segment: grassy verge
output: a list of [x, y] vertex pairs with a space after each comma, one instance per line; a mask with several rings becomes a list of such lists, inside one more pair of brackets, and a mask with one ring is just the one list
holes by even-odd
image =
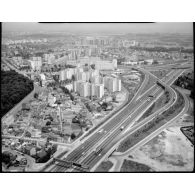
[[110, 161], [106, 161], [102, 162], [96, 169], [95, 172], [108, 172], [113, 165], [114, 164]]
[[142, 127], [133, 133], [121, 142], [117, 150], [119, 152], [124, 152], [126, 151], [133, 146], [159, 128], [177, 115], [183, 109], [184, 105], [184, 99], [182, 95], [176, 91], [178, 95], [178, 98], [176, 103], [167, 110], [162, 113], [162, 114], [158, 116], [154, 119], [146, 124]]
[[161, 108], [165, 106], [165, 104], [167, 104], [168, 103], [170, 99], [170, 95], [168, 91], [165, 91], [163, 95], [154, 103], [150, 106], [138, 121], [139, 122], [149, 116], [154, 113]]
[[152, 114], [155, 106], [155, 103], [153, 103], [148, 109], [147, 111], [146, 109], [146, 111], [138, 121], [139, 122], [147, 117]]
[[[145, 86], [144, 91], [147, 91], [147, 90], [152, 87], [153, 84], [154, 84], [154, 79], [153, 79], [154, 78], [149, 75], [149, 80], [146, 86]], [[151, 79], [152, 78], [152, 79]]]
[[64, 156], [68, 151], [65, 151], [61, 153], [55, 158], [60, 158]]
[[151, 73], [160, 79], [161, 79], [166, 76], [166, 75], [168, 71], [166, 70], [159, 70], [157, 71], [150, 71]]
[[126, 158], [123, 162], [120, 172], [151, 172], [152, 170], [149, 166], [139, 163], [129, 160], [126, 160]]

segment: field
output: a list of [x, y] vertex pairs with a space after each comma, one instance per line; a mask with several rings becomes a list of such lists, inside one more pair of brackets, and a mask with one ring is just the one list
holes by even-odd
[[169, 72], [166, 70], [159, 70], [157, 71], [150, 71], [150, 72], [160, 79], [161, 79]]
[[120, 172], [151, 172], [152, 170], [149, 166], [136, 162], [130, 160], [126, 160], [126, 158], [123, 162], [122, 166], [120, 170]]

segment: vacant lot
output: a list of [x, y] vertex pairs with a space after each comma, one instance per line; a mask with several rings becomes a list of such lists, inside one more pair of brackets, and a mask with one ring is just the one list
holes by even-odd
[[172, 127], [168, 129], [166, 129], [160, 134], [147, 143], [139, 149], [131, 153], [131, 156], [133, 156], [133, 159], [152, 167], [155, 171], [192, 171], [194, 166], [194, 148], [192, 144], [186, 138], [181, 132], [179, 127]]

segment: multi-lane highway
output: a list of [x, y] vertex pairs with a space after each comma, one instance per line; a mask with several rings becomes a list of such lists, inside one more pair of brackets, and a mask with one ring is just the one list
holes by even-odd
[[[146, 119], [137, 124], [132, 128], [131, 127], [130, 132], [126, 132], [123, 136], [123, 133], [121, 133], [120, 128], [116, 129], [109, 138], [106, 139], [102, 144], [97, 147], [102, 148], [101, 154], [97, 155], [97, 154], [95, 151], [90, 154], [84, 161], [81, 161], [81, 163], [87, 165], [91, 168], [105, 155], [108, 155], [108, 151], [117, 143], [123, 138], [127, 137], [129, 133], [132, 133], [139, 129], [144, 125], [154, 118], [154, 115], [156, 115], [156, 113], [153, 115], [152, 115]], [[127, 121], [122, 125], [127, 126], [132, 122], [132, 119], [136, 117], [140, 113], [140, 109], [138, 109], [132, 114], [131, 118], [127, 119]], [[164, 110], [168, 107], [170, 107], [173, 103], [171, 100], [169, 104], [162, 110]], [[172, 91], [171, 90], [172, 101], [176, 94]], [[169, 80], [168, 80], [167, 84], [170, 84], [174, 81], [171, 79]], [[141, 108], [143, 109], [143, 107], [148, 105], [149, 104], [147, 101], [143, 104], [145, 105]], [[157, 89], [156, 94], [158, 94], [159, 90], [158, 91]], [[180, 73], [181, 72], [178, 72], [178, 76]], [[76, 171], [75, 169], [74, 171]]]
[[[84, 143], [82, 144], [72, 152], [69, 154], [68, 155], [66, 159], [70, 161], [76, 161], [83, 157], [84, 154], [91, 151], [90, 149], [96, 145], [100, 140], [104, 138], [110, 134], [110, 130], [114, 129], [124, 118], [128, 116], [129, 112], [131, 109], [130, 105], [134, 102], [136, 98], [140, 95], [147, 83], [149, 78], [147, 74], [146, 76], [143, 83], [138, 91], [133, 98], [131, 102], [131, 103], [128, 104], [121, 110], [115, 115], [109, 119], [106, 123], [99, 128], [92, 134], [87, 139], [83, 140]], [[99, 132], [99, 130], [102, 130], [102, 133]], [[135, 107], [135, 103], [133, 106]], [[155, 80], [154, 81], [155, 83]]]
[[[137, 123], [132, 127], [130, 126], [131, 127], [128, 131], [124, 132], [117, 137], [113, 140], [110, 140], [110, 142], [108, 142], [108, 144], [104, 149], [102, 152], [102, 156], [109, 156], [112, 152], [113, 151], [117, 148], [121, 141], [127, 137], [131, 134], [139, 129], [153, 119], [158, 116], [163, 112], [172, 106], [177, 100], [177, 94], [174, 90], [170, 88], [171, 90], [170, 89], [171, 98], [168, 104], [167, 104], [163, 107], [154, 113], [142, 120], [141, 122]], [[173, 83], [174, 81], [173, 79], [169, 79], [167, 83], [167, 87]], [[183, 73], [180, 71], [178, 71], [178, 76]], [[131, 124], [132, 123], [130, 119], [128, 120], [129, 124]], [[99, 159], [98, 161], [98, 158], [95, 164], [102, 158]], [[186, 109], [187, 108], [183, 109], [186, 110]], [[183, 110], [182, 113], [184, 113]], [[105, 153], [103, 152], [106, 151]], [[171, 72], [170, 74], [172, 74]], [[186, 100], [185, 101], [186, 103]]]
[[[156, 77], [149, 77], [153, 79], [154, 82], [152, 87], [144, 93], [143, 86], [147, 83], [142, 84], [142, 89], [136, 94], [131, 102], [125, 107], [115, 116], [105, 124], [101, 126], [101, 129], [99, 129], [84, 141], [84, 143], [80, 145], [75, 149], [63, 158], [61, 158], [70, 161], [77, 162], [86, 165], [91, 169], [108, 151], [113, 145], [118, 137], [122, 134], [121, 127], [122, 125], [125, 128], [136, 119], [136, 117], [146, 109], [151, 103], [152, 99], [147, 96], [152, 94], [155, 98], [164, 90], [156, 84]], [[45, 171], [59, 172], [72, 171], [76, 171], [76, 169], [73, 170], [66, 167], [61, 167], [55, 164]], [[175, 79], [181, 74], [181, 70], [177, 71], [173, 71], [169, 73], [166, 80], [168, 84], [173, 82], [173, 74], [175, 75]], [[141, 92], [143, 95], [139, 96]], [[174, 94], [170, 95], [174, 97]], [[145, 72], [146, 76], [148, 74]]]

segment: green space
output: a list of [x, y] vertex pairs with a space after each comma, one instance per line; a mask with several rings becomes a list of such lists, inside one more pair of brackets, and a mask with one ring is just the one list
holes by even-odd
[[158, 78], [161, 79], [166, 76], [166, 75], [168, 71], [166, 70], [159, 70], [155, 71], [149, 71]]
[[147, 111], [146, 109], [146, 111], [138, 121], [139, 122], [146, 118], [147, 117], [152, 114], [155, 106], [155, 103], [153, 103], [148, 109]]
[[96, 169], [95, 172], [108, 172], [113, 165], [114, 164], [110, 161], [106, 161], [102, 162]]
[[144, 119], [154, 113], [158, 110], [163, 107], [168, 103], [170, 99], [170, 95], [168, 91], [165, 91], [157, 101], [150, 106], [148, 110], [146, 110], [146, 111], [138, 121], [138, 122]]
[[186, 127], [181, 127], [180, 129], [184, 135], [188, 138], [190, 142], [194, 145], [194, 126], [190, 126]]
[[1, 117], [2, 117], [11, 109], [18, 103], [27, 95], [33, 90], [33, 82], [29, 79], [23, 76], [12, 70], [8, 71], [1, 71]]
[[176, 80], [174, 84], [185, 89], [187, 89], [191, 91], [190, 97], [193, 99], [194, 99], [194, 71], [190, 71], [192, 72], [187, 72], [182, 75]]
[[123, 162], [120, 172], [152, 172], [152, 170], [149, 166], [139, 163], [129, 160], [126, 160], [126, 158]]
[[[145, 85], [144, 91], [146, 91], [152, 87], [153, 84], [154, 86], [154, 81], [153, 76], [152, 78], [149, 74], [149, 79], [146, 86]], [[155, 84], [156, 84], [156, 83], [155, 82]]]
[[120, 143], [120, 144], [117, 150], [119, 152], [124, 152], [126, 151], [133, 146], [146, 137], [166, 123], [180, 113], [184, 106], [184, 104], [185, 102], [183, 97], [177, 90], [178, 98], [175, 104], [161, 114], [159, 115], [151, 121], [146, 124], [139, 129], [133, 133]]

